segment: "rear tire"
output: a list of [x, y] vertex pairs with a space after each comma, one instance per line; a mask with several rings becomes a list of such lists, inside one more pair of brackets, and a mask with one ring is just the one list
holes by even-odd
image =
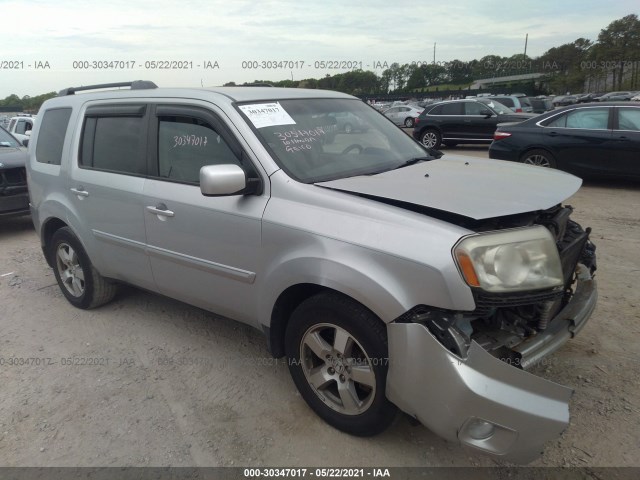
[[421, 134], [420, 139], [421, 143], [426, 147], [436, 149], [441, 145], [441, 137], [440, 133], [436, 130], [432, 129], [427, 129]]
[[527, 152], [520, 158], [521, 163], [549, 168], [557, 168], [557, 164], [555, 159], [553, 155], [545, 150], [539, 149], [535, 149]]
[[85, 309], [95, 308], [108, 302], [112, 299], [117, 291], [117, 285], [102, 277], [93, 266], [81, 243], [69, 227], [63, 227], [56, 231], [53, 235], [49, 249], [49, 254], [52, 261], [54, 273], [59, 286], [63, 294], [71, 304], [78, 308]]
[[285, 349], [291, 375], [301, 395], [312, 409], [323, 419], [335, 428], [354, 435], [369, 436], [382, 432], [391, 424], [397, 414], [397, 407], [386, 398], [386, 379], [388, 367], [388, 350], [385, 324], [363, 306], [345, 296], [332, 292], [323, 292], [303, 301], [292, 314], [285, 336]]
[[410, 128], [412, 128], [413, 127], [415, 123], [415, 119], [411, 117], [409, 117], [405, 119], [404, 123], [405, 127]]

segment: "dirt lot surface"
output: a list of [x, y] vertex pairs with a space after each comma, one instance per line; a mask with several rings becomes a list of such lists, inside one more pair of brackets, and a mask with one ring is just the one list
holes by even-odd
[[[495, 465], [492, 459], [472, 455], [401, 416], [387, 432], [374, 438], [354, 438], [329, 427], [310, 410], [298, 394], [283, 362], [270, 359], [262, 335], [253, 329], [172, 300], [131, 288], [124, 288], [114, 302], [90, 312], [75, 309], [64, 299], [43, 256], [29, 217], [0, 220], [0, 466], [450, 466]], [[598, 254], [600, 299], [592, 319], [579, 335], [534, 372], [576, 390], [571, 403], [572, 423], [560, 439], [547, 445], [543, 456], [532, 464], [539, 466], [640, 466], [640, 183], [588, 183], [568, 202], [575, 207], [574, 219], [592, 228]], [[474, 156], [486, 156], [486, 149], [461, 148], [455, 150]]]

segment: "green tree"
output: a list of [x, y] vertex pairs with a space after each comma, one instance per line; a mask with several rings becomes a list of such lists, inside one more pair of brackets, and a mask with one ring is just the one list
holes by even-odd
[[588, 72], [584, 67], [584, 62], [589, 58], [589, 50], [592, 46], [592, 42], [584, 38], [579, 38], [573, 42], [554, 47], [545, 52], [537, 61], [545, 73], [549, 74], [548, 84], [552, 91], [557, 93], [574, 92], [583, 91]]
[[631, 83], [633, 87], [637, 86], [637, 75], [638, 67], [637, 63], [640, 59], [640, 21], [635, 13], [614, 21], [601, 31], [598, 37], [597, 61], [606, 71], [611, 73], [613, 77], [613, 89], [622, 89], [626, 73], [631, 73]]

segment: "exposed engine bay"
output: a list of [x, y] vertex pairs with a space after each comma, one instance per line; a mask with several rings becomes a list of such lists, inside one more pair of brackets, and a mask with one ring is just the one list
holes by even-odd
[[524, 368], [529, 366], [516, 347], [533, 339], [547, 330], [555, 315], [563, 309], [573, 297], [580, 269], [592, 275], [596, 269], [595, 245], [589, 240], [590, 228], [584, 229], [570, 218], [573, 207], [559, 205], [544, 211], [476, 221], [467, 218], [447, 219], [477, 232], [492, 231], [527, 226], [542, 225], [550, 231], [555, 239], [562, 265], [564, 285], [557, 288], [515, 293], [489, 293], [480, 289], [472, 289], [477, 308], [472, 312], [454, 312], [419, 306], [404, 314], [398, 321], [410, 321], [423, 324], [447, 348], [458, 356], [465, 357], [472, 340], [476, 342], [494, 356], [516, 367]]

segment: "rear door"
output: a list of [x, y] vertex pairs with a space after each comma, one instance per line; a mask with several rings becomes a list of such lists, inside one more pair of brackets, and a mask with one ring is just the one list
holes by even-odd
[[632, 175], [636, 177], [640, 177], [640, 107], [629, 106], [619, 107], [614, 109], [615, 115], [614, 128], [612, 137], [612, 163], [611, 168], [613, 173], [624, 175]]
[[401, 122], [400, 118], [401, 114], [400, 107], [393, 107], [389, 109], [384, 113], [384, 114], [398, 126]]
[[201, 166], [217, 164], [236, 164], [255, 177], [257, 171], [234, 134], [223, 120], [224, 113], [212, 107], [177, 104], [157, 105], [152, 117], [150, 137], [150, 175], [144, 187], [144, 223], [147, 235], [147, 246], [155, 280], [161, 293], [241, 321], [252, 322], [256, 317], [257, 294], [255, 281], [261, 267], [261, 219], [268, 200], [268, 188], [260, 195], [208, 197], [202, 195], [199, 185], [199, 174]]
[[463, 140], [469, 138], [465, 132], [465, 126], [468, 128], [465, 124], [466, 117], [464, 113], [462, 102], [444, 103], [438, 111], [440, 113], [431, 117], [436, 124], [441, 129], [443, 139], [450, 139], [455, 140], [459, 139]]
[[69, 182], [65, 191], [69, 203], [75, 211], [80, 224], [74, 225], [91, 259], [102, 275], [123, 280], [150, 290], [155, 290], [148, 257], [145, 252], [146, 235], [144, 225], [144, 212], [141, 201], [146, 172], [146, 150], [149, 115], [147, 104], [138, 102], [118, 104], [95, 104], [88, 107], [80, 119], [83, 123], [77, 158], [72, 161]]
[[611, 156], [613, 113], [611, 107], [586, 107], [573, 109], [555, 118], [546, 125], [544, 130], [545, 144], [551, 148], [561, 169], [570, 171], [580, 175], [589, 175], [606, 173], [612, 169], [614, 163]]

